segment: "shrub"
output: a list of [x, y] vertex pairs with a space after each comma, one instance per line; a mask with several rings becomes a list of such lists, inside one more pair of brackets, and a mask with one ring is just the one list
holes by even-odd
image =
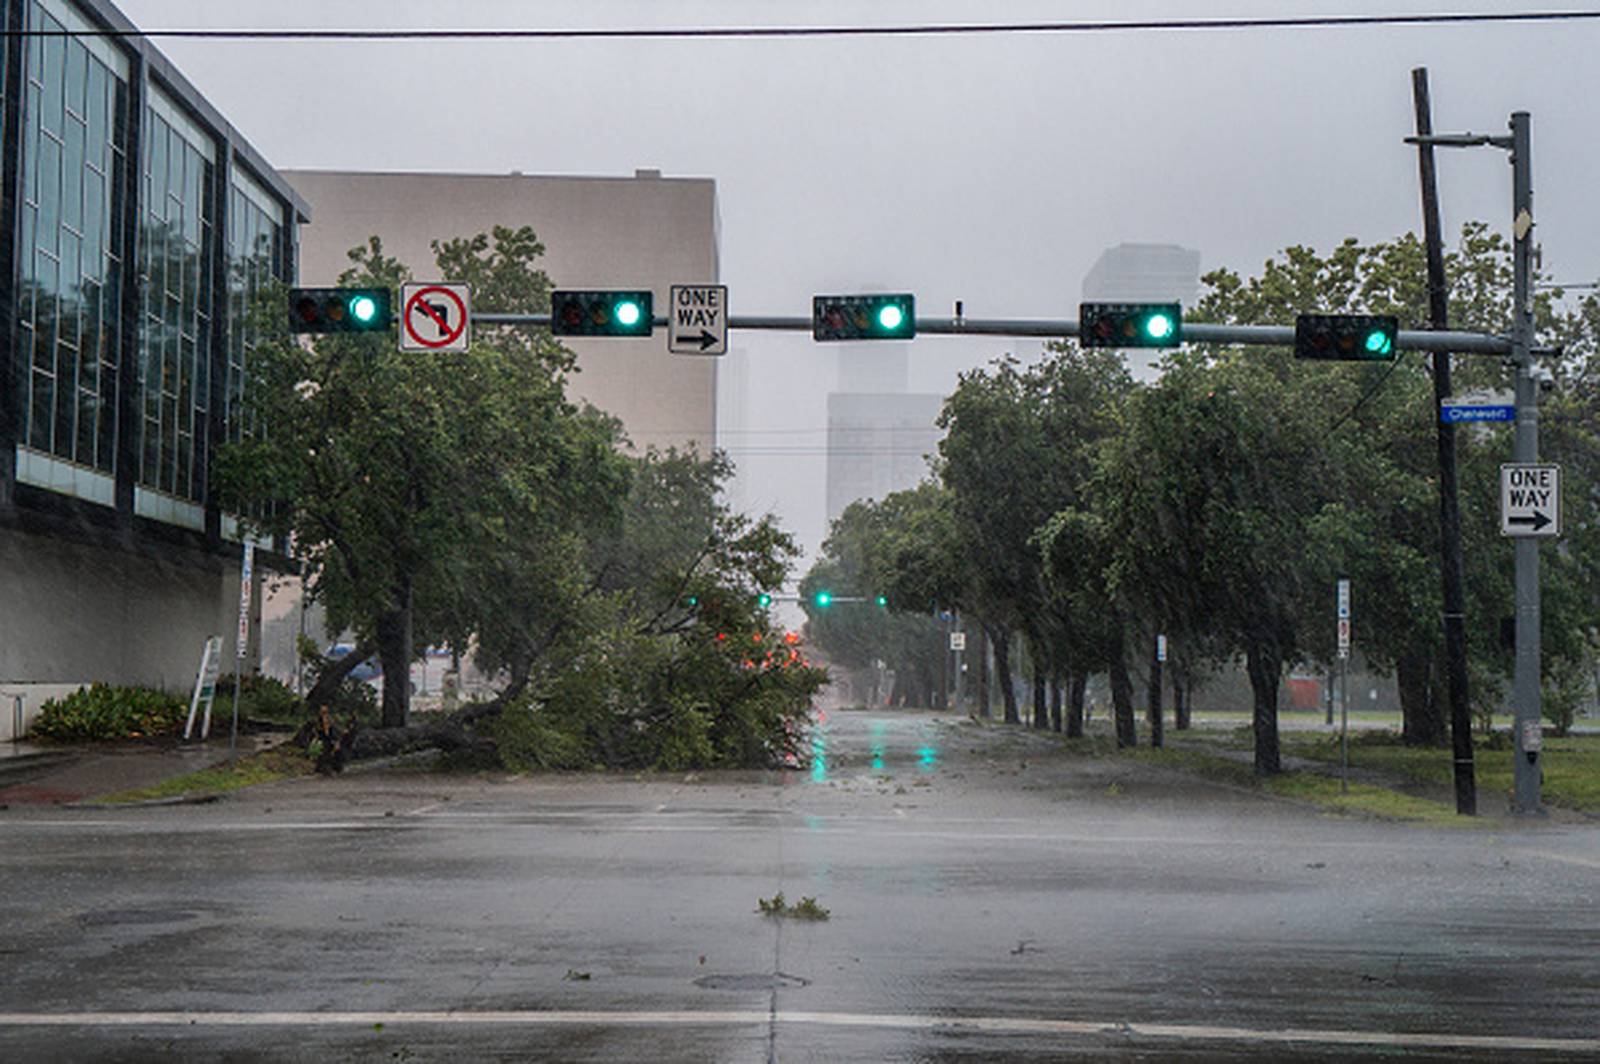
[[187, 715], [188, 704], [183, 697], [147, 688], [95, 684], [63, 698], [46, 701], [29, 731], [33, 737], [65, 742], [103, 741], [173, 735], [180, 732]]
[[[244, 678], [240, 691], [240, 719], [253, 719], [298, 724], [304, 716], [302, 701], [289, 686], [274, 678], [257, 675], [249, 675]], [[216, 687], [216, 705], [231, 707], [234, 681], [232, 675], [219, 677]]]

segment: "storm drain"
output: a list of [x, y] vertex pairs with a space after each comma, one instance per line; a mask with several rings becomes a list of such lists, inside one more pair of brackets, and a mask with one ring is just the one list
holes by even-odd
[[693, 980], [695, 985], [704, 989], [738, 991], [766, 991], [803, 988], [811, 984], [808, 979], [779, 972], [752, 974], [710, 974]]

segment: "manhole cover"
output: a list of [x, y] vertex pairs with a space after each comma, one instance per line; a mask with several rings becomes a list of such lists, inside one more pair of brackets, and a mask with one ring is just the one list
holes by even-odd
[[103, 910], [81, 914], [78, 918], [79, 923], [86, 927], [98, 927], [122, 925], [149, 925], [181, 922], [195, 919], [198, 914], [190, 910], [153, 908], [143, 909]]
[[704, 989], [742, 991], [764, 991], [802, 988], [809, 985], [811, 980], [779, 972], [755, 974], [710, 974], [694, 980], [694, 984]]

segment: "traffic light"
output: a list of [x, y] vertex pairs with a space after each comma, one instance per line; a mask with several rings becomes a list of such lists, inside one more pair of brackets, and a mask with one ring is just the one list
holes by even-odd
[[1398, 319], [1391, 315], [1366, 315], [1350, 314], [1336, 315], [1302, 314], [1296, 317], [1295, 354], [1298, 359], [1361, 361], [1390, 360], [1396, 357]]
[[556, 291], [552, 293], [551, 332], [559, 336], [614, 336], [627, 337], [650, 336], [653, 330], [653, 301], [651, 291]]
[[832, 603], [832, 596], [830, 592], [825, 590], [819, 590], [813, 594], [813, 601], [816, 606], [820, 608], [826, 608]]
[[1079, 313], [1079, 341], [1082, 346], [1093, 348], [1160, 348], [1176, 346], [1182, 342], [1182, 323], [1181, 306], [1177, 303], [1081, 303]]
[[773, 596], [769, 593], [762, 592], [758, 595], [757, 602], [759, 607], [764, 609], [770, 607], [773, 601]]
[[880, 608], [887, 608], [888, 604], [888, 600], [887, 596], [879, 594], [881, 595], [876, 596], [875, 603]]
[[387, 288], [359, 287], [335, 288], [295, 288], [290, 290], [288, 313], [290, 333], [318, 334], [386, 331], [392, 323], [391, 294]]
[[867, 340], [908, 340], [916, 335], [914, 294], [896, 294], [813, 296], [813, 338], [818, 341]]

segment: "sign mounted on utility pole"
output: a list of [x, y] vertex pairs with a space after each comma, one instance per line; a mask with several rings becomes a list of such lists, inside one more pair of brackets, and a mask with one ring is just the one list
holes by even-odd
[[1501, 535], [1511, 537], [1555, 537], [1561, 535], [1560, 466], [1547, 464], [1508, 463], [1501, 466]]
[[949, 633], [949, 647], [951, 651], [958, 652], [966, 650], [966, 632], [957, 631]]
[[1342, 660], [1348, 659], [1351, 644], [1350, 595], [1350, 580], [1341, 578], [1337, 583], [1337, 645], [1338, 657]]
[[399, 335], [399, 350], [408, 353], [444, 351], [466, 352], [470, 345], [470, 287], [464, 283], [440, 282], [436, 283], [408, 283], [401, 287], [402, 314]]
[[727, 350], [727, 285], [675, 285], [670, 287], [668, 326], [668, 350], [673, 353], [704, 355], [724, 355]]

